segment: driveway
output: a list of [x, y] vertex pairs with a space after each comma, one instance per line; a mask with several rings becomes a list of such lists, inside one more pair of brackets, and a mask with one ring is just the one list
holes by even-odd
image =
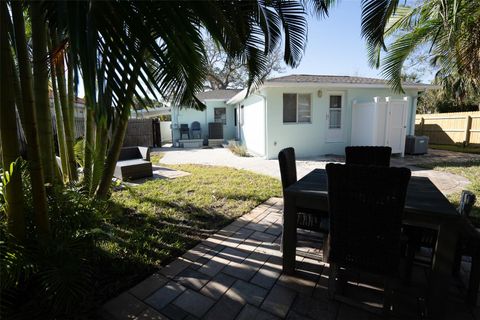
[[[165, 164], [194, 164], [224, 166], [251, 171], [280, 179], [280, 172], [277, 160], [268, 160], [258, 157], [240, 157], [235, 155], [229, 150], [224, 148], [204, 149], [159, 148], [152, 150], [163, 152], [164, 156], [159, 162]], [[476, 155], [464, 155], [447, 151], [433, 150], [429, 150], [429, 154], [422, 156], [407, 156], [404, 158], [392, 157], [392, 166], [404, 166], [409, 167], [412, 171], [412, 175], [428, 177], [444, 194], [448, 194], [458, 192], [464, 189], [469, 183], [468, 179], [461, 176], [448, 173], [424, 169], [415, 166], [415, 164], [420, 163], [436, 161], [463, 161], [480, 160], [480, 156]], [[314, 169], [319, 168], [325, 168], [325, 165], [330, 162], [343, 162], [345, 158], [338, 156], [326, 156], [309, 159], [303, 159], [297, 160], [297, 175], [299, 179]]]

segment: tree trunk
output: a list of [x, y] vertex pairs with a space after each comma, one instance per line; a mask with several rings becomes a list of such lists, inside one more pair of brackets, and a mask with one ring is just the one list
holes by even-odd
[[[57, 67], [52, 60], [51, 63], [51, 80], [53, 96], [54, 103], [55, 115], [57, 134], [57, 141], [59, 148], [59, 154], [61, 161], [62, 182], [68, 181], [69, 174], [68, 161], [68, 157], [66, 153], [64, 121], [59, 99], [59, 93], [57, 90], [57, 78], [55, 75]], [[49, 40], [49, 51], [52, 52], [52, 46]]]
[[41, 238], [49, 234], [49, 226], [46, 193], [43, 172], [40, 159], [39, 145], [37, 131], [35, 103], [33, 94], [30, 62], [28, 54], [22, 5], [17, 1], [12, 1], [12, 13], [14, 25], [15, 40], [18, 62], [23, 105], [24, 109], [25, 124], [24, 128], [28, 143], [27, 148], [30, 175], [32, 185], [33, 203], [35, 215], [35, 219]]
[[[0, 92], [0, 136], [2, 143], [2, 161], [4, 173], [10, 171], [11, 164], [17, 160], [20, 156], [17, 132], [17, 117], [13, 84], [15, 76], [14, 72], [13, 61], [7, 33], [6, 22], [9, 18], [5, 2], [0, 9], [0, 20], [1, 24], [0, 37], [0, 51], [2, 68], [0, 70], [1, 79]], [[25, 237], [25, 223], [22, 186], [22, 177], [21, 172], [17, 166], [11, 173], [10, 180], [5, 187], [6, 191], [5, 198], [7, 203], [6, 207], [8, 231], [19, 241], [23, 241]]]
[[[116, 164], [118, 160], [126, 131], [128, 124], [128, 120], [129, 116], [127, 111], [122, 111], [118, 123], [116, 127], [111, 141], [111, 145], [106, 159], [104, 167], [103, 175], [99, 185], [96, 193], [96, 197], [100, 199], [104, 199], [108, 198], [109, 193]], [[128, 104], [128, 109], [130, 106]]]
[[64, 117], [64, 126], [65, 130], [67, 155], [68, 155], [69, 169], [70, 180], [73, 181], [79, 180], [78, 179], [77, 167], [74, 152], [75, 130], [74, 107], [75, 109], [74, 101], [75, 97], [74, 90], [74, 78], [73, 71], [74, 67], [72, 63], [68, 67], [68, 77], [67, 84], [68, 90], [67, 101], [65, 107], [62, 103], [62, 110]]
[[85, 126], [84, 149], [84, 166], [83, 170], [84, 176], [83, 184], [87, 191], [91, 189], [92, 176], [93, 162], [93, 152], [95, 147], [94, 136], [95, 131], [94, 124], [94, 118], [93, 103], [91, 98], [86, 95], [86, 109]]
[[52, 120], [49, 101], [48, 76], [47, 46], [46, 27], [44, 14], [41, 7], [43, 4], [33, 1], [30, 6], [30, 12], [32, 33], [33, 61], [33, 76], [34, 80], [33, 85], [35, 97], [35, 102], [37, 121], [37, 128], [40, 146], [40, 155], [46, 183], [53, 184], [55, 177], [54, 165], [55, 161], [54, 158], [53, 139]]
[[128, 85], [123, 102], [124, 104], [119, 116], [118, 123], [114, 131], [107, 157], [105, 163], [103, 175], [96, 193], [96, 197], [100, 199], [106, 199], [109, 195], [110, 188], [116, 164], [118, 160], [123, 143], [127, 127], [130, 114], [131, 102], [135, 89], [135, 82], [140, 70], [138, 64], [133, 71], [132, 76], [128, 81]]
[[91, 184], [90, 193], [92, 195], [94, 194], [99, 184], [104, 171], [104, 165], [105, 157], [107, 149], [108, 141], [108, 132], [105, 119], [101, 119], [97, 124], [95, 148], [94, 160], [93, 167]]

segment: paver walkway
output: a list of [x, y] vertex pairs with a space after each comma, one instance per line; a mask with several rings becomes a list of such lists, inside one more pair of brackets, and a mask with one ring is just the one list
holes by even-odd
[[[164, 153], [161, 163], [168, 164], [195, 164], [225, 166], [248, 170], [274, 177], [280, 179], [280, 174], [277, 160], [268, 160], [258, 157], [240, 157], [233, 154], [227, 149], [222, 148], [210, 149], [194, 149], [160, 148], [162, 149], [155, 149]], [[397, 157], [392, 157], [392, 166], [406, 166], [411, 169], [413, 175], [428, 177], [445, 194], [459, 192], [464, 189], [469, 183], [468, 179], [461, 176], [449, 173], [423, 169], [414, 166], [417, 164], [428, 162], [454, 161], [459, 162], [480, 161], [480, 155], [459, 153], [448, 151], [430, 149], [428, 155], [420, 155], [414, 156], [408, 155], [403, 158]], [[297, 174], [299, 179], [314, 169], [319, 168], [324, 168], [328, 162], [343, 162], [344, 158], [340, 156], [325, 156], [308, 159], [297, 160]]]
[[[295, 276], [281, 275], [281, 253], [279, 249], [281, 226], [282, 199], [271, 198], [214, 235], [202, 242], [186, 253], [139, 284], [105, 304], [101, 312], [105, 319], [210, 319], [215, 320], [244, 319], [248, 320], [259, 319], [381, 319], [377, 316], [328, 299], [328, 265], [321, 262], [321, 236], [314, 233], [300, 233], [298, 242], [297, 271]], [[426, 289], [426, 274], [423, 268], [415, 268], [411, 287], [400, 287], [395, 299], [397, 307], [393, 319], [415, 319], [423, 308]], [[472, 309], [463, 304], [460, 286], [455, 282], [448, 293], [449, 297], [446, 319], [467, 319], [472, 320], [480, 316], [480, 308]], [[362, 286], [363, 276], [356, 276], [349, 285], [348, 293], [360, 299], [378, 304], [383, 292], [374, 286]]]

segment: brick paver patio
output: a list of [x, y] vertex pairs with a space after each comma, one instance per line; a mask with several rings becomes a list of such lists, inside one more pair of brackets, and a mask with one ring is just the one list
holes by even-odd
[[[378, 319], [382, 317], [328, 299], [328, 264], [322, 263], [321, 235], [313, 233], [299, 233], [297, 272], [295, 276], [282, 275], [280, 246], [282, 198], [271, 198], [217, 233], [199, 244], [192, 249], [134, 287], [106, 303], [102, 310], [102, 316], [106, 319], [208, 319], [216, 320], [243, 319]], [[419, 267], [414, 270], [411, 286], [399, 288], [395, 298], [396, 309], [391, 319], [418, 319], [422, 313], [427, 289], [425, 269]], [[470, 308], [463, 301], [464, 290], [457, 279], [450, 288], [446, 319], [480, 319], [480, 307]], [[348, 294], [374, 305], [381, 303], [382, 293], [374, 284], [365, 285], [364, 276], [357, 275], [348, 285]], [[464, 263], [463, 268], [468, 268], [469, 263]]]

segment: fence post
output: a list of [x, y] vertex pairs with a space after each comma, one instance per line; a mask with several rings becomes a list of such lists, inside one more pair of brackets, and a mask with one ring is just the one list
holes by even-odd
[[464, 135], [464, 141], [465, 145], [468, 145], [470, 141], [470, 133], [472, 122], [472, 117], [469, 115], [465, 116], [466, 124]]

